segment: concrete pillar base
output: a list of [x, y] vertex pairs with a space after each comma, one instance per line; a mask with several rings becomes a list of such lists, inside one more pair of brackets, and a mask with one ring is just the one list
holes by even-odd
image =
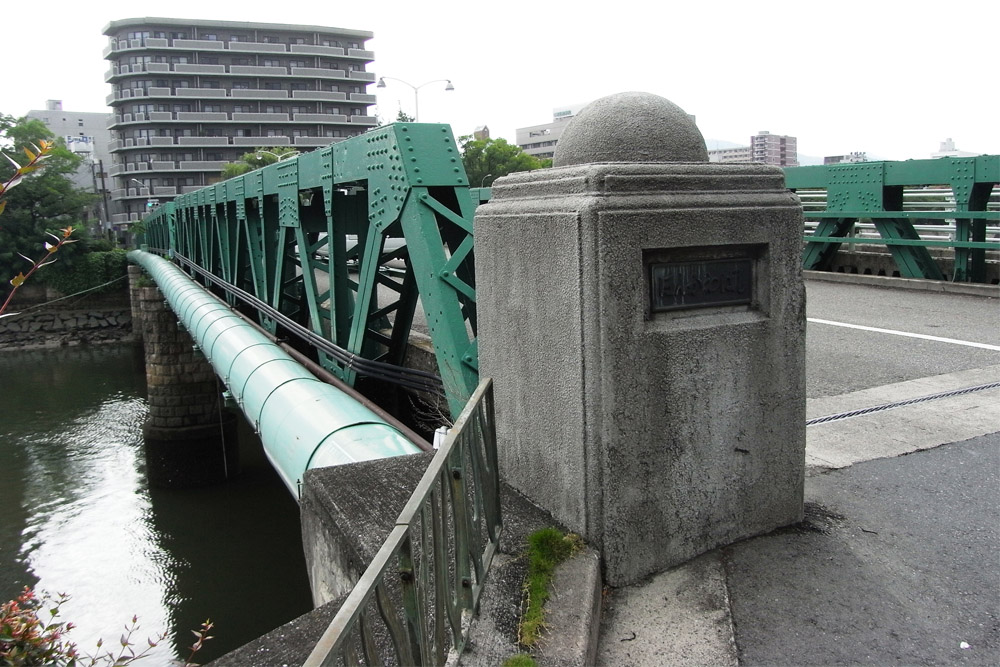
[[239, 473], [239, 451], [237, 429], [237, 415], [224, 410], [221, 423], [182, 427], [159, 427], [146, 423], [143, 427], [147, 479], [151, 485], [163, 488], [182, 488], [204, 486], [223, 482]]

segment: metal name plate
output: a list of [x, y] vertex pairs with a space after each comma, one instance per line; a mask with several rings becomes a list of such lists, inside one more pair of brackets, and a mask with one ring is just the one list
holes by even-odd
[[650, 311], [657, 312], [712, 306], [751, 304], [753, 293], [753, 260], [749, 257], [714, 260], [650, 264]]

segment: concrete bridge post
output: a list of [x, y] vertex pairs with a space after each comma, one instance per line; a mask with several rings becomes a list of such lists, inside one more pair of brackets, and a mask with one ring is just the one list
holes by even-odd
[[133, 297], [137, 296], [145, 355], [149, 415], [143, 427], [148, 479], [154, 485], [164, 487], [198, 486], [224, 481], [238, 472], [239, 465], [236, 415], [223, 408], [220, 384], [211, 365], [196, 348], [189, 334], [178, 325], [176, 315], [167, 304], [159, 288], [139, 287]]
[[558, 143], [554, 168], [508, 176], [494, 182], [491, 201], [478, 209], [475, 220], [480, 372], [494, 378], [501, 473], [510, 483], [601, 550], [607, 584], [624, 585], [680, 563], [715, 547], [801, 520], [803, 509], [805, 430], [804, 352], [805, 302], [800, 263], [802, 215], [798, 200], [785, 189], [781, 170], [764, 165], [709, 165], [703, 137], [689, 116], [666, 99], [643, 93], [624, 93], [595, 101], [572, 120]]

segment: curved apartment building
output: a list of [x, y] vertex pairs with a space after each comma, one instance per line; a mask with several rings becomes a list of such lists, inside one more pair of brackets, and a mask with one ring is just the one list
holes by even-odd
[[107, 101], [112, 108], [109, 175], [114, 179], [112, 222], [118, 224], [140, 220], [150, 200], [169, 201], [176, 195], [219, 181], [222, 167], [255, 147], [290, 146], [303, 152], [362, 133], [378, 123], [367, 110], [377, 99], [366, 90], [376, 77], [365, 68], [374, 60], [373, 52], [363, 49], [372, 32], [316, 26], [155, 18], [137, 18], [111, 21], [102, 31], [111, 39], [103, 55], [112, 64], [104, 79], [114, 87]]

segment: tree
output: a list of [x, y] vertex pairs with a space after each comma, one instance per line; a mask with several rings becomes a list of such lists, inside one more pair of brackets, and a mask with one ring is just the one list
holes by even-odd
[[395, 122], [414, 122], [414, 118], [407, 114], [400, 108], [398, 112], [396, 117]]
[[[0, 144], [7, 155], [24, 154], [24, 150], [53, 141], [53, 146], [47, 152], [44, 168], [25, 175], [15, 187], [8, 189], [3, 197], [6, 204], [0, 224], [0, 296], [5, 296], [10, 288], [9, 279], [31, 269], [33, 263], [24, 257], [36, 257], [49, 235], [62, 237], [65, 229], [82, 226], [83, 212], [93, 203], [95, 196], [75, 186], [70, 178], [76, 171], [82, 159], [66, 148], [62, 139], [57, 139], [40, 120], [0, 115]], [[59, 254], [60, 262], [71, 262], [73, 256], [87, 250], [86, 242], [65, 248]], [[6, 183], [16, 172], [15, 164], [9, 160], [2, 160], [0, 167], [0, 182]]]
[[238, 161], [227, 164], [222, 171], [223, 180], [235, 177], [277, 162], [285, 156], [300, 153], [296, 149], [288, 146], [276, 146], [267, 148], [261, 147], [257, 148], [250, 152], [244, 153]]
[[480, 186], [489, 177], [490, 182], [500, 177], [511, 173], [534, 170], [551, 166], [551, 160], [541, 160], [524, 152], [518, 146], [509, 144], [503, 138], [478, 140], [465, 136], [460, 139], [462, 146], [462, 158], [469, 181], [470, 186], [475, 187]]

